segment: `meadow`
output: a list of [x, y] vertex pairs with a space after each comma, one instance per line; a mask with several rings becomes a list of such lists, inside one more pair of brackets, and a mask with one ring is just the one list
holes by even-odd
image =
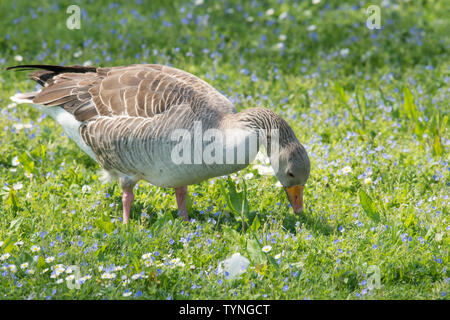
[[[448, 155], [449, 71], [449, 1], [337, 1], [230, 0], [152, 1], [15, 1], [0, 1], [0, 193], [0, 299], [449, 299], [449, 159]], [[305, 212], [297, 216], [289, 206], [284, 191], [270, 173], [264, 158], [240, 172], [189, 187], [189, 223], [178, 217], [174, 191], [139, 182], [129, 225], [122, 225], [121, 191], [117, 183], [102, 183], [97, 163], [81, 152], [54, 121], [27, 105], [18, 105], [8, 100], [15, 92], [32, 90], [36, 84], [26, 78], [26, 72], [4, 71], [9, 65], [44, 64], [112, 66], [140, 63], [158, 63], [186, 70], [210, 83], [232, 101], [238, 110], [259, 106], [272, 109], [285, 118], [308, 151], [311, 161], [311, 174], [304, 191]], [[66, 9], [74, 3], [81, 9], [80, 29], [68, 29]], [[379, 6], [381, 29], [366, 27], [368, 5]], [[245, 271], [231, 278], [229, 258], [249, 261]]]

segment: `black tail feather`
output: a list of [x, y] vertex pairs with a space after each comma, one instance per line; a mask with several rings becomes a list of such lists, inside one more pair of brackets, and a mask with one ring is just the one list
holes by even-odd
[[37, 82], [41, 85], [44, 86], [51, 83], [53, 78], [54, 77], [59, 74], [66, 73], [79, 73], [96, 72], [98, 68], [94, 67], [80, 66], [79, 65], [69, 66], [47, 65], [19, 65], [6, 68], [6, 70], [27, 71], [41, 69], [41, 70], [34, 71], [27, 75], [29, 78]]
[[57, 74], [69, 72], [81, 73], [92, 72], [96, 72], [97, 68], [98, 67], [92, 67], [75, 65], [71, 66], [46, 65], [19, 65], [15, 66], [7, 67], [6, 70], [10, 70], [14, 69], [21, 70], [28, 70], [41, 69], [49, 71], [51, 71]]

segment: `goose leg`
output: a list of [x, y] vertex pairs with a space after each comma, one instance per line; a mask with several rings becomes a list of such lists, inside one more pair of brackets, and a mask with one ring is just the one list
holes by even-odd
[[182, 217], [184, 221], [188, 221], [188, 215], [186, 206], [187, 190], [187, 186], [183, 186], [183, 187], [174, 188], [178, 207], [178, 212], [181, 217], [182, 215]]
[[132, 181], [131, 179], [124, 178], [120, 178], [119, 181], [122, 191], [123, 216], [123, 224], [127, 224], [130, 217], [131, 206], [133, 202], [135, 197], [133, 191], [134, 186], [136, 185], [136, 181]]

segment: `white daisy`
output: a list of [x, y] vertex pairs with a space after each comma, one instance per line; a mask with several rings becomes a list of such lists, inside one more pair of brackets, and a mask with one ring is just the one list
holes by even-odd
[[13, 158], [12, 160], [12, 164], [13, 166], [17, 166], [21, 163], [20, 162], [18, 158], [18, 156], [17, 156]]
[[351, 172], [352, 170], [353, 169], [349, 166], [347, 166], [343, 168], [342, 171], [344, 174], [347, 174]]
[[8, 253], [6, 253], [1, 256], [0, 257], [0, 261], [3, 261], [9, 258], [10, 256], [10, 254]]

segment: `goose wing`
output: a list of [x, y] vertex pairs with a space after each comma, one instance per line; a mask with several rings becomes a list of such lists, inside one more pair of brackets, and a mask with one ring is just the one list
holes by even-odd
[[190, 106], [194, 112], [206, 112], [222, 114], [237, 112], [230, 101], [208, 83], [189, 73], [175, 68], [153, 64], [144, 64], [105, 68], [75, 66], [69, 67], [37, 65], [30, 65], [11, 67], [29, 70], [35, 68], [42, 69], [31, 73], [29, 77], [45, 86], [32, 97], [33, 103], [51, 106], [60, 106], [70, 113], [79, 121], [93, 120], [102, 116], [123, 116], [151, 118], [155, 115], [163, 113], [173, 107], [181, 104]]

